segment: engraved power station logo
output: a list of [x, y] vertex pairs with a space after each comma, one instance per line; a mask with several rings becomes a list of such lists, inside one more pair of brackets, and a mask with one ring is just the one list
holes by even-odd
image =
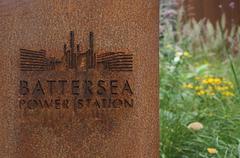
[[89, 45], [87, 51], [81, 51], [81, 44], [79, 43], [75, 45], [74, 31], [70, 31], [70, 40], [68, 44], [63, 45], [62, 57], [58, 59], [59, 58], [53, 57], [47, 57], [47, 52], [43, 49], [38, 51], [25, 49], [20, 49], [20, 71], [48, 71], [57, 70], [55, 71], [68, 70], [87, 71], [90, 69], [94, 69], [101, 66], [101, 69], [111, 71], [132, 71], [133, 67], [133, 54], [128, 54], [124, 52], [106, 52], [99, 55], [95, 53], [94, 48], [94, 36], [93, 32], [89, 32]]
[[88, 48], [83, 51], [82, 44], [75, 44], [74, 32], [71, 30], [69, 43], [63, 43], [62, 52], [59, 54], [50, 54], [56, 56], [50, 56], [46, 50], [39, 50], [39, 51], [24, 49], [20, 49], [20, 64], [21, 78], [19, 84], [19, 109], [25, 109], [50, 108], [59, 109], [63, 108], [68, 109], [72, 107], [75, 109], [96, 108], [132, 108], [134, 104], [134, 91], [132, 75], [127, 73], [125, 76], [123, 73], [133, 71], [133, 54], [122, 52], [103, 52], [96, 53], [94, 49], [94, 34], [90, 31], [88, 39]]

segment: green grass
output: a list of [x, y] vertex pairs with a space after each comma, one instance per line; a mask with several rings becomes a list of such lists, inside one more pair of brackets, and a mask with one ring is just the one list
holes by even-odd
[[[240, 158], [240, 95], [239, 90], [240, 68], [239, 51], [234, 53], [232, 48], [236, 47], [240, 48], [239, 45], [235, 46], [227, 46], [227, 37], [233, 40], [240, 39], [240, 29], [234, 33], [230, 34], [221, 29], [224, 25], [224, 18], [221, 23], [215, 29], [210, 22], [204, 23], [195, 21], [191, 28], [189, 24], [184, 24], [181, 28], [190, 31], [186, 33], [177, 29], [177, 35], [172, 32], [171, 27], [164, 33], [164, 37], [160, 41], [160, 127], [161, 129], [160, 134], [161, 138], [160, 147], [160, 152], [161, 158]], [[195, 77], [203, 77], [206, 75], [214, 76], [231, 81], [234, 85], [234, 97], [229, 97], [218, 95], [210, 96], [206, 95], [200, 96], [196, 95], [193, 90], [183, 88], [183, 83], [192, 83], [196, 82]], [[201, 122], [203, 125], [203, 129], [196, 131], [191, 130], [186, 127], [193, 122]], [[192, 57], [185, 57], [181, 55], [180, 60], [176, 60], [177, 52], [181, 52], [188, 51]], [[216, 148], [218, 152], [215, 154], [209, 154], [207, 148]], [[200, 32], [204, 28], [206, 29], [204, 33]]]
[[[160, 105], [161, 137], [161, 150], [160, 152], [162, 157], [171, 158], [187, 158], [214, 157], [233, 158], [238, 157], [239, 152], [238, 148], [240, 137], [240, 108], [239, 95], [236, 90], [234, 97], [224, 99], [220, 98], [219, 99], [211, 98], [200, 98], [188, 90], [181, 87], [181, 86], [184, 81], [184, 76], [190, 75], [182, 69], [181, 72], [175, 72], [169, 73], [164, 65], [161, 68], [160, 99], [161, 107]], [[231, 68], [229, 64], [214, 65], [211, 70], [214, 75], [214, 68], [219, 76], [231, 79], [232, 74], [230, 70]], [[205, 125], [203, 129], [197, 132], [193, 132], [187, 128], [188, 123], [198, 121]], [[206, 148], [213, 147], [217, 149], [219, 153], [216, 155], [209, 155]], [[186, 79], [186, 82], [192, 79]], [[180, 65], [177, 69], [181, 69]]]

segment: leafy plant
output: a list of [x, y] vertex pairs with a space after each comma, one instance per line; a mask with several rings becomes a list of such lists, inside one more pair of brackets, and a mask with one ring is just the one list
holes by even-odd
[[[182, 21], [182, 13], [175, 16], [173, 24], [171, 19], [165, 18], [165, 28], [160, 39], [160, 123], [161, 133], [160, 154], [162, 158], [235, 158], [239, 157], [240, 127], [240, 112], [239, 108], [240, 92], [239, 70], [240, 64], [239, 60], [240, 36], [240, 26], [234, 26], [230, 29], [226, 29], [226, 19], [224, 15], [220, 22], [213, 24], [207, 20], [195, 21], [197, 20]], [[198, 130], [192, 130], [189, 125], [194, 122], [198, 122], [202, 124], [202, 128]]]

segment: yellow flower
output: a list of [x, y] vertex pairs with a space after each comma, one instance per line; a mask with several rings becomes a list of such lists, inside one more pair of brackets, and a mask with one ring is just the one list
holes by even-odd
[[228, 85], [233, 85], [233, 83], [231, 81], [223, 80], [223, 84], [230, 86]]
[[223, 82], [231, 88], [233, 88], [233, 83], [229, 81], [227, 81]]
[[201, 86], [197, 86], [196, 85], [195, 90], [200, 90], [204, 88]]
[[212, 78], [208, 78], [207, 81], [209, 84], [213, 84], [214, 83], [214, 79]]
[[186, 84], [184, 84], [183, 87], [184, 88], [192, 89], [193, 87], [194, 86], [190, 83]]
[[224, 81], [224, 83], [229, 85], [233, 83], [229, 81]]
[[223, 93], [222, 91], [222, 95], [229, 97], [234, 96], [234, 93], [228, 91], [224, 91]]
[[186, 57], [189, 57], [190, 59], [191, 56], [189, 52], [188, 51], [184, 51], [183, 55]]
[[207, 148], [208, 153], [211, 154], [217, 154], [218, 152], [216, 148]]
[[222, 79], [216, 78], [214, 80], [213, 78], [213, 83], [216, 84], [221, 84], [222, 81], [220, 80]]
[[207, 79], [203, 79], [205, 80], [202, 80], [203, 85], [204, 84], [208, 84], [209, 83]]
[[224, 91], [229, 90], [229, 87], [225, 86], [221, 87], [222, 86], [218, 86], [217, 85], [216, 90], [220, 91]]
[[221, 88], [223, 88], [223, 90], [228, 90], [230, 88], [226, 86], [225, 86]]
[[206, 92], [203, 90], [201, 90], [197, 92], [197, 95], [201, 96], [205, 94]]
[[218, 86], [217, 86], [214, 88], [218, 91], [223, 91], [224, 89], [224, 87]]

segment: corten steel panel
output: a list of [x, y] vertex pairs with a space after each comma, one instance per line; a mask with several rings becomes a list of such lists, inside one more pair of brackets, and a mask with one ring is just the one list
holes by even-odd
[[[1, 69], [0, 122], [0, 157], [7, 158], [41, 158], [45, 157], [58, 158], [114, 158], [157, 158], [159, 154], [158, 147], [159, 142], [158, 91], [158, 34], [159, 4], [158, 0], [86, 0], [6, 0], [0, 0], [0, 13]], [[78, 76], [92, 79], [93, 81], [101, 79], [122, 81], [126, 79], [131, 83], [133, 91], [134, 107], [126, 109], [122, 108], [118, 109], [99, 110], [93, 109], [78, 112], [69, 110], [26, 111], [19, 108], [19, 100], [23, 97], [19, 95], [19, 81], [24, 78], [30, 82], [47, 79], [61, 79], [74, 80]], [[52, 72], [46, 71], [37, 73], [25, 72], [20, 71], [31, 68], [27, 67], [20, 69], [20, 54], [28, 60], [29, 50], [42, 50], [34, 55], [32, 60], [42, 61], [37, 59], [45, 57], [45, 50], [53, 57], [61, 59], [64, 44], [70, 40], [69, 32], [74, 30], [74, 39], [81, 43], [81, 49], [85, 50], [89, 47], [88, 38], [89, 32], [94, 32], [94, 50], [100, 56], [103, 52], [120, 51], [133, 55], [133, 72], [105, 72], [101, 73], [92, 71], [82, 72]], [[72, 97], [68, 89], [64, 97]], [[23, 66], [27, 65], [24, 59]], [[39, 65], [31, 65], [36, 67]]]
[[203, 5], [203, 1], [201, 0], [187, 0], [183, 2], [185, 3], [184, 4], [186, 7], [186, 12], [188, 16], [188, 18], [195, 18], [197, 20], [201, 20], [204, 14]]
[[195, 18], [196, 20], [200, 20], [204, 18], [211, 20], [214, 23], [220, 20], [223, 14], [227, 15], [226, 16], [226, 23], [228, 28], [230, 28], [232, 24], [240, 24], [240, 16], [239, 12], [240, 2], [239, 0], [233, 0], [229, 1], [225, 0], [186, 0], [184, 3], [184, 4], [186, 8], [186, 13], [189, 19], [190, 18]]
[[216, 23], [215, 22], [220, 19], [221, 15], [221, 11], [219, 7], [220, 1], [218, 0], [213, 0], [207, 1], [209, 0], [204, 0], [203, 3], [204, 17], [209, 18], [212, 22]]
[[229, 27], [233, 24], [239, 24], [239, 16], [240, 18], [239, 9], [239, 5], [240, 1], [236, 0], [226, 1], [222, 0], [220, 1], [221, 5], [221, 12], [225, 14], [226, 16], [227, 27]]

